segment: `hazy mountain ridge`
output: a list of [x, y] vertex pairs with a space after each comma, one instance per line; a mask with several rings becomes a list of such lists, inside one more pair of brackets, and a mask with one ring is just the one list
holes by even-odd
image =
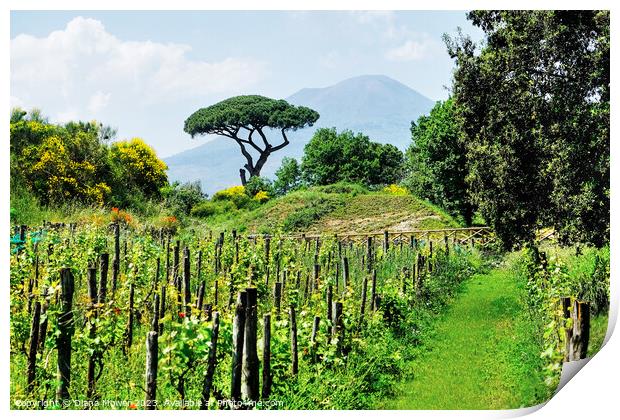
[[[421, 115], [429, 112], [434, 102], [396, 80], [379, 75], [352, 77], [327, 88], [304, 88], [285, 99], [291, 103], [307, 106], [317, 111], [321, 116], [314, 126], [292, 132], [288, 136], [291, 142], [287, 147], [271, 155], [262, 172], [263, 176], [272, 177], [284, 156], [299, 158], [303, 155], [303, 148], [318, 127], [336, 127], [339, 131], [346, 129], [366, 134], [374, 141], [393, 144], [403, 150], [410, 144], [410, 123]], [[245, 162], [236, 144], [230, 139], [222, 137], [165, 159], [169, 168], [168, 172], [170, 180], [189, 181], [200, 180], [204, 191], [210, 194], [218, 190], [240, 183], [239, 170]], [[275, 131], [274, 136], [280, 135]], [[278, 140], [271, 142], [277, 144]]]

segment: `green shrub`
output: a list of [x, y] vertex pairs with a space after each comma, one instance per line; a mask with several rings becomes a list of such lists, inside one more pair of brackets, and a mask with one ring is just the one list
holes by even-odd
[[322, 186], [315, 187], [316, 191], [323, 192], [329, 194], [350, 194], [351, 196], [355, 196], [360, 194], [364, 194], [368, 192], [367, 188], [359, 184], [355, 183], [339, 182], [334, 184]]
[[205, 201], [193, 207], [191, 211], [191, 215], [195, 217], [205, 218], [219, 214], [222, 214], [235, 211], [236, 207], [234, 202], [225, 200], [227, 201]]

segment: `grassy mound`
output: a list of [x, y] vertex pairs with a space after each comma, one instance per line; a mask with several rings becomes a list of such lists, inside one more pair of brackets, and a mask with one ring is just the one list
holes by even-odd
[[265, 233], [281, 230], [287, 232], [336, 233], [381, 231], [386, 229], [405, 231], [419, 229], [434, 229], [460, 226], [456, 220], [440, 209], [411, 195], [396, 195], [385, 192], [370, 192], [358, 186], [346, 184], [312, 188], [293, 192], [273, 200], [253, 210], [233, 212], [222, 214], [206, 219], [207, 224], [215, 230], [232, 229], [253, 233]]

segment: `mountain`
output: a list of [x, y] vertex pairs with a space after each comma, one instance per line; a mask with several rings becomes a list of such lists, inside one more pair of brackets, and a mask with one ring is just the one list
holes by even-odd
[[[404, 151], [410, 142], [410, 127], [411, 121], [430, 111], [434, 102], [400, 82], [383, 75], [369, 75], [351, 78], [325, 88], [304, 88], [285, 99], [293, 104], [310, 107], [321, 115], [315, 126], [288, 133], [291, 144], [270, 156], [260, 175], [271, 177], [280, 165], [282, 158], [286, 156], [300, 159], [303, 154], [303, 149], [318, 127], [335, 127], [340, 131], [346, 129], [366, 134], [374, 141], [393, 144]], [[235, 143], [224, 136], [194, 148], [164, 159], [169, 168], [168, 173], [170, 181], [191, 181], [200, 180], [204, 191], [210, 194], [221, 189], [240, 184], [239, 171], [245, 161]]]

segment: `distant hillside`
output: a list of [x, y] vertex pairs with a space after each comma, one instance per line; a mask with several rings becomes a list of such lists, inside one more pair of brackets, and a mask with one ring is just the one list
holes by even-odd
[[434, 229], [460, 226], [455, 220], [440, 209], [411, 195], [400, 196], [379, 192], [368, 192], [359, 187], [352, 188], [336, 186], [314, 187], [307, 190], [294, 192], [273, 200], [253, 211], [241, 211], [218, 216], [206, 220], [207, 224], [215, 230], [236, 230], [247, 233], [271, 233], [275, 231], [317, 233], [350, 233], [390, 231], [408, 231], [418, 229]]
[[[379, 75], [352, 77], [327, 88], [305, 88], [285, 99], [294, 104], [307, 106], [319, 112], [321, 116], [315, 126], [294, 132], [289, 135], [292, 144], [271, 156], [263, 170], [262, 175], [271, 177], [279, 166], [283, 157], [287, 156], [299, 158], [303, 155], [303, 148], [318, 127], [335, 127], [339, 130], [349, 129], [366, 134], [374, 141], [393, 144], [404, 151], [410, 142], [410, 123], [421, 115], [429, 112], [434, 103], [429, 99], [401, 83], [388, 77]], [[165, 159], [169, 168], [168, 173], [171, 180], [188, 181], [200, 180], [204, 191], [211, 193], [230, 186], [239, 184], [239, 170], [245, 162], [233, 140], [222, 138], [218, 138], [200, 146]]]

